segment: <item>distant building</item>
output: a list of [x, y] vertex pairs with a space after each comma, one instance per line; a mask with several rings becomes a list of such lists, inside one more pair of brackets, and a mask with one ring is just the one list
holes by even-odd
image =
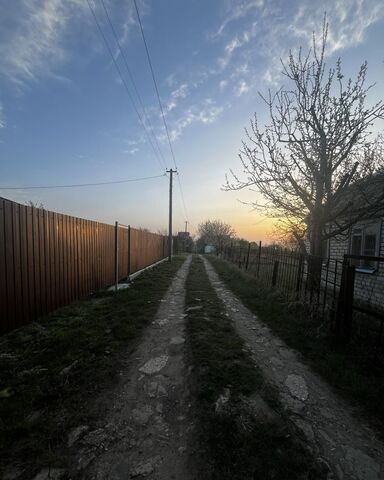
[[204, 249], [204, 253], [208, 254], [212, 253], [216, 253], [216, 247], [212, 245], [205, 245]]
[[178, 237], [181, 241], [185, 240], [189, 240], [190, 238], [190, 232], [181, 231], [183, 232], [178, 232]]

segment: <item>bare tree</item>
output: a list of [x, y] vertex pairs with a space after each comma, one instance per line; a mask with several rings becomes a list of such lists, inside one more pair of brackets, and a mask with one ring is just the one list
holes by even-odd
[[239, 155], [245, 177], [237, 175], [231, 170], [232, 178], [227, 180], [227, 189], [240, 189], [254, 186], [264, 199], [261, 203], [255, 203], [255, 208], [260, 208], [269, 216], [276, 218], [281, 229], [294, 236], [304, 253], [308, 253], [305, 239], [309, 238], [309, 253], [318, 256], [322, 255], [322, 244], [325, 239], [345, 233], [360, 218], [382, 214], [384, 210], [384, 157], [379, 154], [382, 149], [382, 137], [373, 139], [370, 130], [376, 119], [384, 119], [384, 106], [382, 100], [371, 106], [366, 106], [366, 96], [372, 85], [366, 86], [367, 63], [362, 64], [355, 80], [345, 80], [342, 71], [340, 58], [333, 69], [326, 70], [325, 54], [327, 41], [328, 26], [325, 18], [320, 43], [313, 34], [313, 46], [305, 56], [301, 49], [294, 54], [291, 50], [287, 63], [282, 61], [284, 77], [287, 81], [287, 86], [263, 98], [269, 110], [269, 123], [261, 128], [255, 114], [250, 130], [246, 129], [247, 140], [242, 142], [243, 147]]
[[45, 209], [45, 208], [42, 202], [38, 203], [31, 200], [25, 202], [26, 205], [31, 207], [41, 209]]
[[219, 220], [208, 220], [198, 225], [198, 233], [201, 240], [207, 245], [211, 245], [215, 246], [218, 252], [221, 252], [224, 246], [225, 246], [229, 243], [231, 239], [235, 237], [235, 232], [233, 228], [228, 224]]

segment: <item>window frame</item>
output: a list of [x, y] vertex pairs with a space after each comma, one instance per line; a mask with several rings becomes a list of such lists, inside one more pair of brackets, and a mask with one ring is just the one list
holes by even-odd
[[[367, 233], [372, 234], [372, 231], [374, 231], [376, 236], [375, 245], [375, 249], [374, 254], [369, 256], [379, 257], [380, 251], [382, 228], [382, 219], [376, 219], [370, 221], [360, 222], [354, 225], [351, 229], [349, 244], [349, 248], [348, 249], [350, 254], [354, 254], [364, 256], [364, 252], [367, 246], [365, 245]], [[355, 267], [357, 272], [366, 273], [374, 273], [378, 268], [378, 262], [374, 262], [372, 266], [362, 263], [365, 261], [362, 259], [358, 260], [354, 260]], [[354, 236], [358, 237], [353, 232], [358, 230], [361, 230], [360, 254], [352, 251], [353, 240]], [[367, 230], [371, 230], [368, 233]]]

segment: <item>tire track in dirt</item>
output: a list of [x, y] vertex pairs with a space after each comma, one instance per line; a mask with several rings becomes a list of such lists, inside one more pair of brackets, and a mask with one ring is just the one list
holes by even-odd
[[203, 258], [209, 278], [217, 294], [224, 304], [228, 315], [232, 320], [239, 334], [244, 340], [255, 362], [260, 368], [266, 379], [278, 389], [280, 400], [291, 420], [303, 433], [313, 454], [322, 459], [330, 469], [329, 479], [334, 478], [340, 480], [379, 480], [384, 478], [384, 449], [376, 434], [370, 427], [359, 421], [351, 415], [352, 408], [345, 402], [334, 394], [328, 384], [321, 379], [300, 361], [298, 354], [291, 350], [248, 310], [234, 294], [226, 288], [209, 262]]
[[72, 432], [74, 443], [78, 445], [79, 451], [74, 471], [79, 478], [97, 480], [116, 480], [142, 477], [159, 480], [172, 479], [193, 479], [189, 457], [189, 434], [193, 428], [193, 424], [188, 417], [189, 400], [184, 359], [184, 320], [185, 282], [191, 261], [190, 255], [177, 273], [160, 306], [152, 325], [146, 329], [142, 342], [134, 353], [126, 359], [127, 368], [121, 372], [118, 386], [111, 392], [104, 394], [100, 403], [105, 412], [99, 423], [99, 427], [91, 431], [82, 426]]

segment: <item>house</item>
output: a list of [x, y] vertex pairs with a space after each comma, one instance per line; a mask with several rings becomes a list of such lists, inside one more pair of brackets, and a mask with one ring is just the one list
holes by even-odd
[[[355, 204], [351, 206], [356, 210], [356, 202], [369, 202], [377, 207], [376, 212], [365, 217], [364, 215], [351, 225], [349, 229], [341, 235], [333, 237], [326, 241], [324, 247], [324, 257], [342, 261], [345, 254], [363, 257], [384, 257], [384, 214], [382, 197], [384, 193], [384, 174], [371, 178], [369, 182], [360, 182], [365, 188], [359, 190], [359, 195], [354, 191], [354, 200]], [[384, 262], [361, 258], [354, 258], [349, 260], [355, 267], [355, 298], [365, 303], [384, 308]], [[365, 211], [362, 206], [361, 212]]]
[[212, 245], [205, 245], [204, 249], [204, 253], [207, 254], [216, 253], [216, 247]]

